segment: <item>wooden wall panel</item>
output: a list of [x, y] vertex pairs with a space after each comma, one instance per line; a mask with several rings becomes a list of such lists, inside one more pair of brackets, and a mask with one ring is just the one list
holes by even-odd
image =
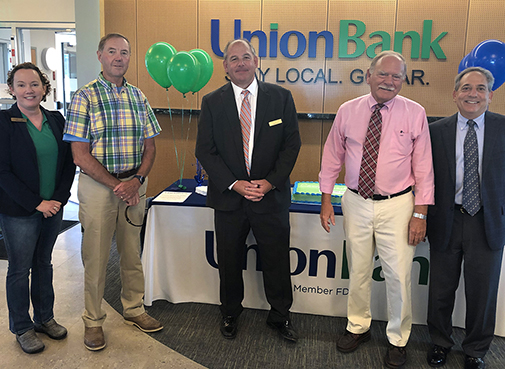
[[[149, 181], [147, 195], [152, 197], [180, 178], [180, 172], [183, 167], [183, 178], [193, 178], [196, 172], [196, 159], [194, 153], [198, 120], [197, 117], [192, 117], [190, 122], [189, 116], [171, 116], [158, 114], [157, 117], [163, 131], [155, 138], [156, 146], [156, 160], [149, 176]], [[175, 151], [176, 147], [180, 164], [178, 165]], [[189, 140], [187, 138], [189, 133]], [[182, 164], [184, 159], [184, 166]]]
[[[329, 0], [329, 17], [328, 30], [334, 34], [336, 40], [335, 53], [333, 59], [327, 61], [327, 68], [332, 70], [333, 80], [337, 80], [343, 82], [338, 84], [327, 84], [325, 88], [324, 113], [335, 113], [343, 102], [370, 92], [369, 87], [366, 83], [364, 77], [370, 63], [370, 59], [365, 56], [350, 59], [344, 58], [339, 58], [338, 42], [340, 34], [340, 20], [358, 20], [366, 23], [366, 32], [361, 38], [365, 43], [367, 47], [379, 41], [376, 37], [371, 39], [368, 36], [371, 32], [379, 30], [392, 34], [394, 30], [395, 17], [396, 11], [396, 0], [386, 0], [382, 1], [372, 0], [359, 0], [355, 1], [341, 0]], [[350, 77], [351, 72], [356, 69], [360, 69], [364, 73], [356, 75], [363, 77], [363, 82], [359, 84], [352, 83]], [[347, 48], [349, 53], [353, 53], [356, 49], [353, 43], [349, 43]], [[351, 35], [355, 34], [356, 28], [351, 26], [349, 33]]]
[[128, 71], [125, 76], [129, 83], [137, 86], [139, 82], [137, 72], [137, 64], [140, 59], [139, 58], [137, 47], [137, 17], [136, 6], [137, 0], [106, 0], [104, 3], [104, 24], [105, 28], [103, 36], [109, 33], [120, 33], [127, 37], [130, 43], [132, 53]]
[[[242, 30], [256, 30], [261, 28], [261, 0], [245, 0], [241, 1], [227, 0], [199, 0], [199, 47], [209, 53], [213, 60], [214, 66], [214, 72], [212, 77], [208, 84], [198, 93], [200, 101], [205, 94], [214, 90], [227, 83], [226, 76], [223, 65], [223, 58], [216, 56], [212, 50], [210, 35], [211, 31], [211, 19], [220, 19], [219, 48], [222, 52], [229, 41], [234, 39], [234, 23], [235, 19], [241, 19]], [[258, 45], [258, 41], [253, 39], [252, 43], [256, 48]]]
[[299, 120], [299, 124], [300, 134], [302, 138], [302, 146], [296, 163], [290, 178], [292, 182], [299, 181], [317, 181], [320, 167], [320, 163], [321, 139], [323, 123], [322, 121], [305, 120]]
[[[324, 47], [324, 42], [321, 38], [318, 42], [317, 58], [308, 58], [308, 49], [299, 57], [295, 59], [285, 57], [281, 53], [277, 43], [277, 57], [273, 58], [268, 57], [262, 58], [260, 67], [264, 73], [268, 70], [265, 76], [265, 81], [278, 84], [288, 89], [292, 92], [298, 112], [312, 112], [317, 111], [322, 112], [323, 104], [323, 82], [302, 83], [300, 74], [306, 68], [312, 69], [314, 73], [307, 72], [306, 80], [315, 79], [319, 70], [325, 68]], [[327, 21], [327, 0], [302, 1], [282, 0], [263, 0], [262, 29], [269, 36], [271, 23], [278, 23], [278, 39], [285, 33], [292, 30], [300, 31], [307, 39], [310, 31], [319, 32], [326, 29]], [[293, 54], [298, 46], [298, 42], [295, 36], [290, 36], [288, 46], [289, 53]], [[286, 75], [290, 68], [296, 68], [290, 74]], [[267, 48], [267, 56], [269, 52], [270, 43]]]
[[416, 0], [401, 0], [398, 5], [397, 24], [397, 31], [405, 31], [413, 30], [423, 35], [423, 20], [433, 20], [432, 41], [443, 31], [448, 32], [439, 43], [448, 59], [438, 61], [432, 51], [429, 59], [411, 59], [410, 54], [411, 49], [408, 41], [404, 41], [404, 50], [403, 54], [406, 58], [409, 72], [414, 69], [423, 70], [425, 74], [423, 78], [424, 86], [416, 81], [411, 85], [404, 84], [401, 94], [418, 102], [424, 106], [429, 116], [444, 116], [453, 114], [456, 108], [452, 101], [452, 93], [454, 85], [454, 79], [457, 74], [459, 64], [464, 55], [464, 38], [467, 22], [468, 0], [460, 0], [429, 2], [420, 2]]
[[138, 62], [139, 88], [148, 96], [151, 107], [162, 108], [174, 107], [187, 109], [196, 108], [196, 98], [190, 93], [186, 95], [188, 99], [183, 99], [182, 94], [176, 90], [173, 86], [168, 89], [169, 103], [167, 99], [167, 91], [157, 84], [149, 75], [145, 66], [145, 55], [150, 46], [157, 42], [166, 42], [170, 44], [178, 51], [189, 51], [198, 47], [197, 42], [197, 0], [137, 0], [138, 27], [137, 31], [138, 37]]
[[[467, 29], [465, 50], [463, 56], [468, 54], [474, 47], [484, 40], [495, 39], [505, 41], [505, 3], [501, 0], [471, 0], [469, 10], [468, 25]], [[489, 109], [500, 114], [505, 114], [505, 84], [494, 92], [492, 102]]]
[[[130, 39], [133, 53], [126, 79], [141, 88], [154, 108], [199, 109], [202, 96], [226, 83], [222, 59], [213, 53], [210, 36], [212, 19], [220, 19], [219, 47], [222, 51], [228, 41], [234, 38], [234, 20], [241, 19], [241, 31], [262, 30], [270, 43], [270, 23], [277, 23], [279, 39], [286, 31], [297, 30], [307, 37], [310, 31], [330, 31], [334, 38], [333, 58], [324, 58], [324, 41], [319, 39], [317, 45], [317, 58], [308, 58], [308, 50], [297, 59], [284, 57], [277, 46], [278, 56], [274, 58], [268, 56], [260, 60], [260, 68], [264, 71], [269, 68], [265, 81], [280, 84], [292, 91], [298, 111], [302, 113], [335, 113], [343, 102], [369, 92], [366, 82], [352, 83], [350, 77], [351, 70], [359, 69], [365, 73], [372, 59], [364, 55], [354, 58], [339, 58], [340, 20], [357, 20], [366, 25], [366, 31], [361, 38], [367, 47], [380, 41], [379, 37], [368, 37], [373, 31], [382, 31], [391, 35], [391, 48], [393, 47], [395, 31], [401, 32], [416, 31], [423, 37], [423, 20], [433, 20], [431, 42], [442, 32], [449, 32], [440, 42], [447, 59], [438, 61], [432, 51], [429, 59], [411, 58], [412, 44], [407, 37], [403, 42], [403, 54], [406, 58], [410, 75], [412, 69], [424, 71], [423, 86], [417, 78], [412, 85], [404, 84], [401, 94], [421, 103], [426, 109], [429, 116], [447, 116], [457, 111], [452, 99], [453, 82], [460, 60], [482, 41], [488, 39], [505, 39], [505, 8], [502, 0], [441, 0], [437, 2], [411, 0], [183, 0], [104, 0], [105, 32], [121, 32]], [[178, 50], [188, 51], [194, 48], [205, 49], [214, 61], [214, 73], [208, 84], [197, 94], [188, 93], [186, 99], [171, 86], [168, 94], [149, 77], [144, 62], [146, 50], [157, 41], [169, 42]], [[326, 121], [300, 120], [303, 147], [292, 175], [292, 180], [317, 180], [322, 150], [332, 122]], [[168, 116], [158, 115], [164, 132], [157, 138], [158, 157], [150, 177], [149, 194], [154, 194], [179, 178], [175, 156], [171, 122]], [[194, 176], [194, 149], [197, 119], [193, 119], [188, 143], [180, 137], [180, 116], [173, 117], [177, 148], [186, 150], [185, 178]], [[286, 80], [285, 73], [291, 67], [301, 72], [305, 67], [316, 71], [323, 68], [327, 83], [304, 83], [300, 80], [293, 83]], [[494, 95], [491, 109], [505, 114], [502, 86]], [[290, 53], [298, 45], [292, 36], [289, 42]], [[347, 52], [353, 52], [354, 45], [349, 43]], [[253, 45], [258, 46], [257, 37], [252, 38]], [[343, 172], [338, 181], [343, 183]], [[351, 25], [350, 34], [356, 30]]]

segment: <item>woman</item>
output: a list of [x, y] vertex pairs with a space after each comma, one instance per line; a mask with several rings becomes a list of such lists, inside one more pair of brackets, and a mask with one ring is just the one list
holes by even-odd
[[[53, 315], [54, 293], [52, 284], [53, 274], [51, 259], [52, 250], [60, 229], [63, 207], [68, 200], [75, 170], [69, 145], [61, 140], [65, 120], [59, 112], [48, 111], [39, 105], [51, 91], [50, 81], [33, 63], [24, 63], [16, 66], [8, 74], [7, 86], [16, 103], [10, 109], [0, 111], [0, 225], [4, 238], [9, 262], [7, 276], [6, 289], [9, 314], [10, 330], [14, 333], [22, 349], [27, 353], [35, 353], [44, 350], [44, 344], [35, 332], [46, 333], [51, 339], [63, 339], [67, 334], [67, 330], [56, 322]], [[29, 314], [30, 296], [33, 307], [33, 321]], [[31, 269], [31, 286], [28, 284]]]

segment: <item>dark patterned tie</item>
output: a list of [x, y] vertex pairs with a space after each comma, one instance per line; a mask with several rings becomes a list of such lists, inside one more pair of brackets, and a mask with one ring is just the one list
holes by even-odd
[[473, 217], [478, 212], [481, 207], [479, 174], [478, 170], [479, 160], [477, 136], [474, 127], [476, 123], [472, 120], [467, 120], [468, 128], [464, 141], [464, 168], [463, 191], [462, 207]]
[[251, 113], [251, 108], [250, 103], [248, 97], [250, 93], [248, 90], [244, 90], [240, 93], [244, 96], [243, 97], [240, 114], [240, 119], [242, 132], [243, 146], [243, 150], [247, 172], [250, 174], [249, 146], [250, 135], [252, 122]]
[[374, 193], [377, 161], [382, 127], [382, 117], [380, 110], [385, 104], [377, 104], [374, 111], [371, 116], [366, 137], [363, 146], [363, 155], [360, 167], [358, 186], [358, 193], [365, 199], [372, 197]]

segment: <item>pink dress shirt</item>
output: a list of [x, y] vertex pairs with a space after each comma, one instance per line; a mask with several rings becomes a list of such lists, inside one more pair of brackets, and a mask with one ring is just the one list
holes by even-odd
[[[429, 205], [434, 204], [434, 181], [431, 146], [428, 125], [425, 111], [423, 107], [417, 103], [404, 97], [398, 95], [386, 103], [381, 110], [383, 124], [376, 173], [376, 194], [387, 195], [397, 193], [410, 186], [415, 186], [415, 205]], [[370, 93], [342, 104], [338, 111], [324, 147], [319, 180], [321, 192], [326, 193], [332, 193], [333, 187], [344, 163], [346, 168], [345, 183], [348, 188], [357, 189], [364, 140], [366, 135], [370, 117], [377, 103]]]

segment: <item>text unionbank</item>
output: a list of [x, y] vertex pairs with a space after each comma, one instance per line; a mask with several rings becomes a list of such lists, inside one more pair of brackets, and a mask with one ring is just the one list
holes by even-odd
[[[362, 38], [367, 30], [364, 22], [357, 20], [340, 20], [340, 29], [338, 43], [338, 58], [357, 58], [365, 53], [370, 59], [376, 56], [376, 47], [380, 47], [379, 51], [386, 50], [392, 50], [402, 53], [404, 39], [409, 38], [411, 42], [411, 58], [416, 59], [420, 57], [424, 59], [429, 59], [432, 51], [437, 59], [445, 60], [446, 56], [441, 47], [440, 42], [448, 32], [441, 32], [437, 37], [433, 38], [432, 30], [433, 20], [424, 20], [422, 34], [415, 31], [395, 32], [393, 37], [386, 31], [374, 31], [367, 36], [373, 40], [378, 39], [378, 41], [366, 47], [365, 42]], [[308, 58], [316, 58], [317, 52], [317, 40], [323, 37], [325, 41], [325, 58], [333, 58], [334, 50], [334, 35], [328, 31], [310, 31], [308, 37], [299, 31], [292, 30], [279, 35], [278, 23], [271, 23], [269, 37], [263, 30], [249, 31], [242, 31], [241, 20], [237, 18], [234, 23], [234, 39], [243, 38], [249, 40], [254, 36], [259, 40], [258, 57], [264, 57], [277, 58], [279, 50], [284, 57], [292, 59], [297, 58], [304, 54], [308, 47]], [[211, 43], [213, 52], [220, 57], [224, 56], [220, 45], [220, 19], [211, 19]], [[288, 49], [288, 40], [293, 37], [297, 40], [296, 51], [292, 52]], [[349, 54], [349, 48], [355, 51]], [[349, 44], [353, 44], [354, 47], [348, 48]], [[356, 31], [350, 35], [351, 30]]]

